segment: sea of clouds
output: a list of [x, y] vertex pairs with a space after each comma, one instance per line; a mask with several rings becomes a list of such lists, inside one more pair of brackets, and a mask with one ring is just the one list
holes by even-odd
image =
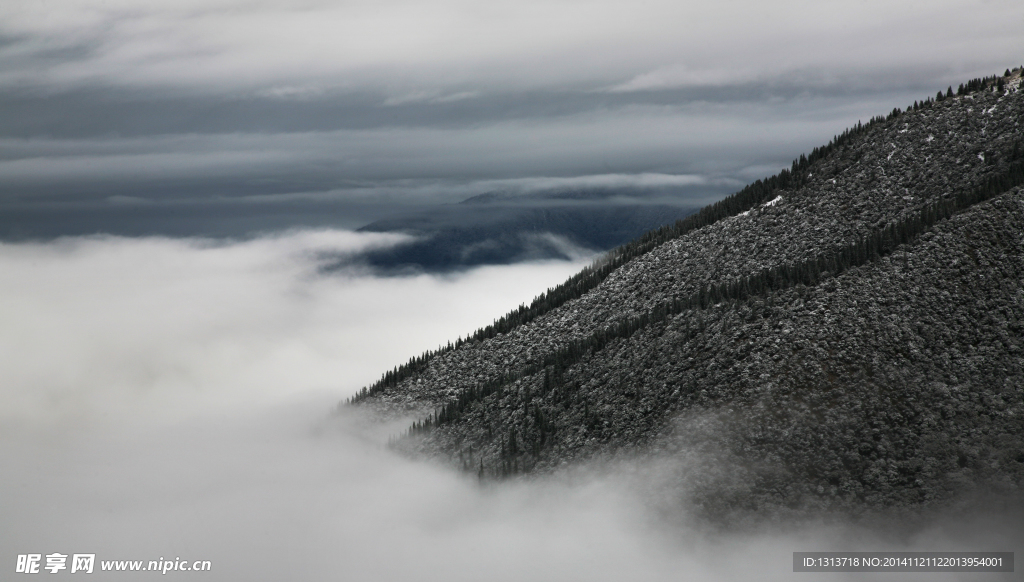
[[[649, 501], [643, 466], [623, 474], [599, 472], [489, 485], [429, 463], [398, 457], [383, 445], [404, 424], [378, 425], [349, 410], [335, 414], [337, 403], [408, 357], [463, 335], [576, 272], [587, 261], [534, 263], [481, 268], [459, 274], [380, 278], [356, 269], [326, 272], [320, 267], [342, 255], [399, 242], [402, 236], [323, 230], [294, 232], [239, 242], [188, 239], [95, 237], [0, 245], [0, 573], [13, 576], [17, 554], [95, 553], [98, 560], [211, 560], [210, 573], [168, 572], [171, 578], [206, 580], [653, 580], [877, 580], [872, 574], [793, 574], [792, 551], [822, 550], [965, 549], [966, 537], [941, 524], [887, 541], [851, 526], [786, 526], [744, 534], [707, 531]], [[992, 551], [1001, 534], [972, 531], [970, 541]], [[156, 575], [96, 572], [90, 580], [134, 580]], [[936, 579], [936, 575], [901, 575], [900, 580]]]

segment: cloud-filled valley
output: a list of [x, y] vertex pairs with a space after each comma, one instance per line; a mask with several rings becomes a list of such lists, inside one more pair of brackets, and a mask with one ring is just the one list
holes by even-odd
[[[0, 4], [0, 546], [0, 572], [13, 573], [17, 554], [96, 552], [98, 560], [212, 560], [211, 573], [167, 575], [206, 580], [792, 580], [792, 551], [1009, 550], [1024, 548], [1015, 506], [969, 516], [952, 510], [911, 523], [827, 521], [757, 524], [745, 531], [721, 529], [694, 518], [674, 484], [693, 467], [678, 459], [620, 457], [547, 476], [483, 483], [427, 460], [406, 458], [385, 446], [411, 419], [372, 420], [337, 405], [409, 358], [465, 336], [572, 276], [606, 250], [772, 175], [852, 125], [1020, 63], [1024, 3], [1014, 0], [867, 1], [841, 4], [804, 1], [683, 3], [666, 0], [578, 2], [182, 0], [55, 0]], [[814, 575], [816, 580], [886, 580], [868, 573]], [[904, 574], [899, 580], [966, 579], [967, 575]], [[132, 580], [132, 574], [95, 572], [94, 580]]]
[[2, 270], [3, 363], [0, 496], [19, 501], [0, 508], [0, 545], [12, 553], [95, 552], [99, 559], [201, 559], [213, 562], [210, 580], [349, 579], [551, 580], [558, 579], [730, 580], [790, 578], [791, 551], [831, 548], [930, 547], [941, 542], [984, 546], [1003, 534], [996, 530], [962, 532], [941, 521], [906, 534], [889, 534], [838, 524], [787, 526], [769, 534], [704, 532], [654, 488], [658, 468], [640, 465], [612, 472], [584, 470], [555, 478], [487, 486], [426, 462], [403, 459], [382, 446], [404, 423], [373, 424], [358, 416], [330, 414], [338, 402], [398, 361], [469, 331], [578, 269], [582, 263], [554, 262], [480, 268], [450, 276], [425, 275], [380, 279], [361, 271], [321, 272], [323, 257], [399, 242], [394, 235], [302, 231], [233, 243], [194, 239], [84, 238], [0, 246]]

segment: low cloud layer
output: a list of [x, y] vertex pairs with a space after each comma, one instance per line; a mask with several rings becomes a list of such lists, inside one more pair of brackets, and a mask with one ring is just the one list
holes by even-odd
[[182, 399], [184, 406], [257, 403], [308, 390], [332, 390], [341, 398], [372, 381], [392, 365], [473, 330], [566, 278], [584, 262], [524, 265], [518, 270], [484, 269], [453, 277], [414, 276], [397, 279], [377, 279], [349, 270], [323, 275], [318, 271], [341, 257], [409, 240], [407, 236], [323, 230], [292, 233], [238, 243], [222, 243], [200, 239], [67, 238], [48, 244], [0, 245], [4, 281], [0, 285], [4, 325], [0, 366], [7, 371], [0, 418], [16, 423], [35, 418], [101, 423], [109, 408], [123, 406], [136, 413], [142, 405], [151, 413]]
[[[843, 525], [779, 526], [769, 531], [725, 535], [688, 525], [685, 513], [652, 488], [659, 468], [626, 464], [613, 471], [584, 471], [554, 479], [486, 485], [427, 463], [399, 458], [381, 445], [404, 424], [378, 425], [351, 413], [331, 415], [336, 403], [405, 358], [469, 331], [577, 270], [583, 263], [554, 262], [478, 269], [457, 275], [378, 279], [356, 271], [322, 273], [323, 258], [397, 243], [398, 237], [337, 231], [305, 231], [235, 243], [198, 240], [95, 238], [0, 246], [0, 348], [0, 464], [0, 549], [0, 568], [12, 573], [17, 553], [96, 553], [99, 560], [211, 560], [213, 572], [166, 574], [205, 580], [527, 580], [792, 580], [791, 552], [836, 549], [1004, 550], [1005, 532], [972, 524], [933, 524], [911, 534], [883, 536]], [[813, 575], [818, 580], [881, 580], [871, 575]], [[123, 580], [131, 574], [95, 574], [93, 580]]]

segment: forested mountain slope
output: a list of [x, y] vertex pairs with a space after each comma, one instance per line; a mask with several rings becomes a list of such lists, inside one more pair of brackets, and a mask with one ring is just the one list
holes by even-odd
[[1024, 181], [1024, 99], [1019, 70], [1008, 75], [972, 82], [961, 89], [845, 133], [760, 189], [762, 199], [745, 211], [673, 233], [590, 282], [593, 286], [514, 325], [419, 359], [365, 391], [354, 402], [390, 410], [431, 411], [397, 445], [442, 458], [487, 477], [547, 469], [617, 449], [652, 451], [703, 450], [720, 468], [689, 488], [705, 507], [906, 505], [947, 499], [957, 491], [982, 484], [1015, 492], [1024, 482], [1024, 195], [1016, 185]]

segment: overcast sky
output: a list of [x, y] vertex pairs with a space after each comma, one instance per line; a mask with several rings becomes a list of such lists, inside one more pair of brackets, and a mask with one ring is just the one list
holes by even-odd
[[[399, 204], [448, 202], [496, 189], [517, 191], [607, 179], [620, 183], [654, 179], [709, 183], [705, 198], [771, 173], [848, 126], [972, 77], [995, 73], [1024, 61], [1024, 5], [1016, 0], [980, 0], [817, 2], [544, 1], [320, 2], [226, 0], [164, 1], [53, 0], [46, 2], [7, 2], [0, 5], [0, 203], [9, 213], [73, 207], [84, 212], [57, 217], [69, 225], [96, 212], [125, 212], [124, 205], [210, 205], [205, 214], [229, 220], [247, 212], [285, 214], [274, 226], [310, 220], [351, 228], [382, 216]], [[17, 214], [20, 220], [57, 220], [50, 215]], [[704, 201], [692, 188], [685, 195]]]

